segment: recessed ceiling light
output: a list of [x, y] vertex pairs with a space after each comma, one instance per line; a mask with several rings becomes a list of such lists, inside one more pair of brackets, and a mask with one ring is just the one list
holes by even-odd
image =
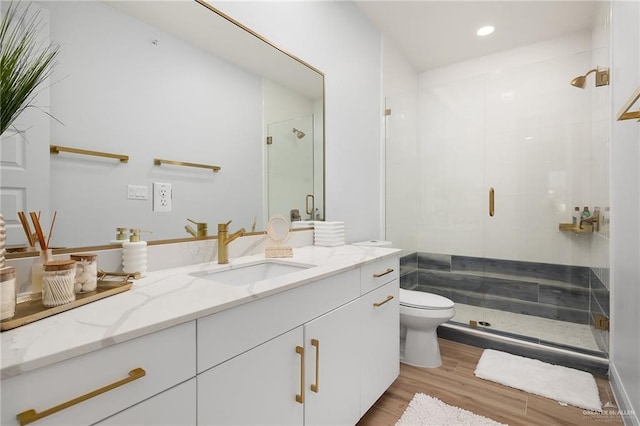
[[489, 26], [484, 26], [478, 29], [477, 31], [477, 35], [480, 36], [485, 36], [490, 34], [494, 32], [495, 28], [493, 26], [487, 25]]

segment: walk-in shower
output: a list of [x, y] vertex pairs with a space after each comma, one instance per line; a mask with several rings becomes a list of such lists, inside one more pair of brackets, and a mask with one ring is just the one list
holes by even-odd
[[[581, 92], [568, 84], [572, 77], [591, 68], [601, 54], [581, 47], [592, 42], [589, 31], [548, 42], [558, 48], [553, 55], [536, 45], [419, 74], [419, 90], [386, 97], [386, 140], [386, 238], [403, 251], [401, 263], [401, 287], [444, 295], [455, 302], [456, 316], [438, 330], [442, 336], [488, 347], [492, 347], [604, 374], [607, 369], [608, 347], [609, 292], [608, 191], [609, 161], [608, 116], [599, 112], [608, 108], [609, 86], [597, 85]], [[598, 229], [573, 229], [570, 225], [575, 206], [603, 212]]]

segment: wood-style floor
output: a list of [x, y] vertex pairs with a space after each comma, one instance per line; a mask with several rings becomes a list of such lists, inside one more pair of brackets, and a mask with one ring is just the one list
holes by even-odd
[[[474, 377], [474, 371], [483, 349], [443, 339], [439, 339], [443, 365], [437, 368], [427, 369], [401, 364], [399, 377], [359, 422], [358, 426], [373, 426], [394, 425], [399, 419], [415, 393], [421, 392], [439, 399], [444, 402], [512, 426], [523, 425], [574, 425], [578, 426], [612, 424], [623, 425], [622, 418], [617, 414], [617, 409], [609, 383], [606, 378], [596, 377], [601, 401], [605, 406], [603, 414], [594, 414], [572, 406], [562, 406], [556, 401]], [[610, 408], [607, 403], [614, 404]]]

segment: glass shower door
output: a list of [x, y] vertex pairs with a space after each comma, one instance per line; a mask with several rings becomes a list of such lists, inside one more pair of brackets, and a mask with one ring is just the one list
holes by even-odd
[[302, 220], [312, 219], [316, 208], [314, 204], [314, 135], [313, 116], [307, 116], [270, 124], [266, 127], [268, 131], [266, 152], [267, 164], [266, 178], [267, 192], [267, 211], [268, 217], [279, 215], [291, 220], [292, 211], [297, 210]]

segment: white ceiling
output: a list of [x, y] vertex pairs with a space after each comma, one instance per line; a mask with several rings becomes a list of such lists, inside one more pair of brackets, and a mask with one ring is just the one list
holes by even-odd
[[[372, 23], [388, 37], [403, 53], [418, 72], [561, 36], [592, 27], [596, 2], [575, 0], [569, 1], [516, 0], [488, 1], [423, 0], [419, 1], [380, 0], [354, 1]], [[483, 25], [493, 25], [496, 29], [493, 34], [483, 37], [476, 36], [476, 30]]]

